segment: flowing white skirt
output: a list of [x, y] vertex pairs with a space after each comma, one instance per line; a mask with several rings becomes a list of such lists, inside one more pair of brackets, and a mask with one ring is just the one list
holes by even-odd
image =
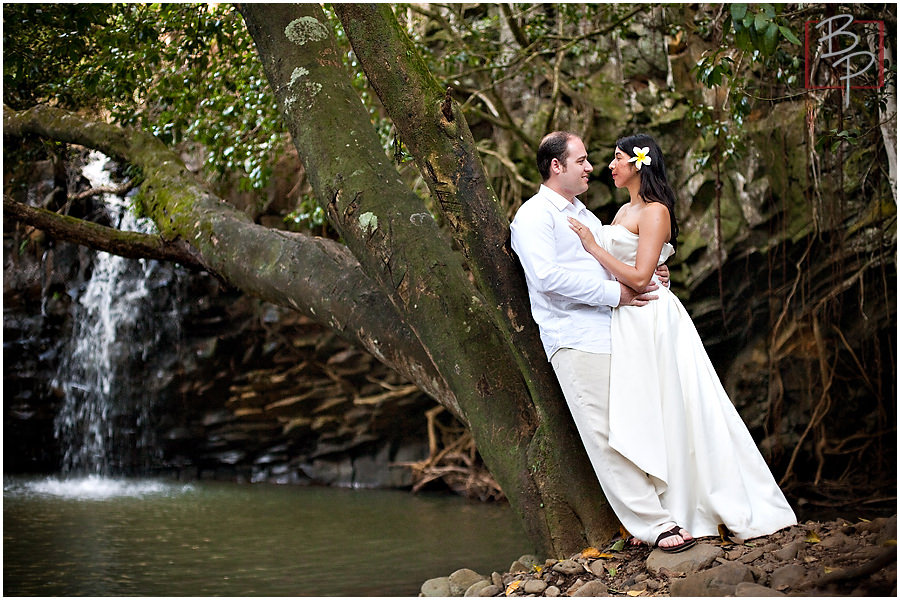
[[768, 534], [797, 523], [796, 518], [746, 427], [722, 386], [690, 317], [677, 297], [661, 286], [658, 299], [643, 307], [622, 307], [615, 310], [612, 322], [612, 349], [610, 395], [610, 445], [655, 479], [661, 502], [676, 522], [697, 537], [717, 535], [720, 522], [740, 537], [746, 539]]

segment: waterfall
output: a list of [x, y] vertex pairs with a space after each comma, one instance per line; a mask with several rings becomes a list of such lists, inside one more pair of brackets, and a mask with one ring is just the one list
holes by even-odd
[[[72, 332], [54, 384], [64, 392], [64, 402], [55, 420], [55, 433], [63, 451], [63, 472], [67, 474], [96, 475], [115, 475], [145, 472], [152, 464], [154, 455], [153, 412], [161, 381], [166, 379], [154, 357], [178, 337], [179, 320], [170, 295], [160, 308], [159, 288], [166, 287], [174, 277], [174, 268], [151, 260], [132, 260], [97, 251], [90, 269], [90, 278], [73, 304], [73, 323]], [[135, 217], [122, 198], [107, 194], [101, 199], [111, 223], [119, 229], [149, 233], [155, 230], [151, 221]], [[94, 187], [111, 185], [112, 181], [106, 168], [109, 158], [92, 151], [82, 173]]]

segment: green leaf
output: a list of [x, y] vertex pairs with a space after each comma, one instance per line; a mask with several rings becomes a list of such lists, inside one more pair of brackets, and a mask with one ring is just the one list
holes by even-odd
[[779, 28], [774, 22], [770, 22], [768, 28], [767, 28], [763, 37], [763, 51], [766, 55], [770, 55], [774, 53], [777, 47]]
[[778, 26], [779, 30], [786, 39], [792, 43], [797, 45], [801, 45], [801, 41], [799, 39], [791, 30], [791, 29], [785, 26]]
[[766, 14], [762, 12], [756, 14], [754, 20], [754, 24], [755, 28], [759, 33], [763, 33], [768, 27], [770, 21]]
[[750, 33], [748, 29], [744, 28], [735, 32], [735, 43], [737, 47], [743, 50], [749, 52], [753, 50], [752, 45]]
[[743, 19], [747, 11], [747, 4], [731, 4], [731, 14], [734, 20], [737, 21]]

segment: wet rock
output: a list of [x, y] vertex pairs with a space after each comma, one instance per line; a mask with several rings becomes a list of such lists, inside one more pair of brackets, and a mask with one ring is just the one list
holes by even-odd
[[530, 567], [527, 566], [517, 560], [510, 565], [508, 572], [511, 573], [524, 573], [530, 571]]
[[647, 568], [653, 573], [659, 574], [662, 568], [672, 572], [692, 573], [710, 566], [716, 559], [724, 555], [724, 551], [721, 547], [708, 544], [699, 544], [680, 553], [667, 553], [658, 548], [653, 550], [646, 561]]
[[450, 596], [450, 588], [449, 577], [440, 577], [436, 578], [430, 579], [423, 583], [420, 589], [421, 595], [425, 597], [446, 597]]
[[888, 518], [880, 518], [873, 521], [879, 528], [876, 535], [875, 544], [880, 546], [885, 545], [891, 541], [896, 542], [898, 529], [897, 526], [897, 515], [894, 515]]
[[218, 424], [232, 421], [234, 418], [231, 412], [225, 409], [219, 410], [205, 414], [202, 419], [202, 426], [207, 427]]
[[527, 566], [530, 570], [533, 566], [537, 566], [541, 564], [540, 560], [534, 555], [530, 554], [526, 554], [519, 557], [518, 562], [519, 562]]
[[785, 596], [785, 594], [756, 583], [742, 582], [737, 585], [734, 595], [738, 597], [760, 597], [781, 596]]
[[464, 597], [481, 597], [481, 590], [488, 587], [495, 588], [488, 580], [482, 579], [472, 584], [464, 593]]
[[492, 583], [500, 589], [504, 589], [504, 584], [503, 580], [502, 575], [495, 571], [491, 575], [491, 579]]
[[854, 541], [849, 536], [839, 531], [831, 534], [824, 538], [820, 543], [821, 547], [840, 551], [844, 551], [849, 549], [856, 545]]
[[[579, 578], [567, 588], [565, 593], [570, 596], [574, 595], [584, 584], [584, 581], [580, 578]], [[561, 577], [558, 585], [562, 585], [564, 581]]]
[[648, 590], [648, 584], [644, 581], [638, 582], [632, 585], [628, 586], [626, 591], [631, 592], [642, 592]]
[[770, 578], [769, 584], [771, 588], [780, 591], [795, 587], [805, 579], [805, 570], [802, 566], [795, 564], [788, 564], [774, 570]]
[[605, 575], [606, 569], [606, 563], [603, 559], [598, 559], [593, 561], [586, 566], [586, 569], [596, 576], [601, 577]]
[[491, 575], [491, 583], [492, 583], [502, 590], [503, 588], [503, 575], [495, 571]]
[[601, 581], [595, 580], [587, 582], [580, 586], [573, 592], [569, 592], [569, 595], [578, 597], [593, 596], [609, 596], [609, 591], [607, 585]]
[[510, 573], [525, 572], [529, 572], [533, 570], [533, 567], [539, 565], [540, 562], [536, 556], [527, 554], [520, 557], [511, 564], [509, 571]]
[[581, 574], [585, 572], [584, 566], [574, 560], [566, 559], [552, 566], [552, 571], [568, 576]]
[[768, 572], [765, 570], [755, 565], [748, 565], [752, 574], [756, 582], [765, 582], [768, 578]]
[[343, 457], [337, 460], [316, 459], [310, 464], [305, 464], [301, 467], [305, 475], [311, 479], [329, 485], [336, 485], [341, 483], [348, 484], [352, 484], [353, 472], [352, 458], [347, 457]]
[[760, 558], [764, 554], [764, 550], [762, 548], [758, 548], [746, 553], [741, 556], [739, 560], [745, 564], [749, 564]]
[[800, 539], [787, 545], [783, 548], [774, 552], [773, 554], [779, 561], [788, 561], [797, 558], [804, 544]]
[[487, 578], [470, 569], [464, 568], [456, 571], [450, 575], [448, 579], [449, 585], [449, 591], [451, 596], [462, 597], [470, 587], [477, 582], [482, 581], [487, 581]]
[[734, 561], [738, 560], [743, 556], [744, 552], [744, 547], [738, 547], [731, 550], [726, 551], [724, 556], [726, 560], [730, 561]]
[[727, 563], [701, 572], [692, 574], [682, 579], [675, 580], [670, 583], [670, 595], [675, 596], [718, 596], [733, 595], [738, 584], [744, 582], [753, 582], [753, 575], [748, 567], [740, 563]]

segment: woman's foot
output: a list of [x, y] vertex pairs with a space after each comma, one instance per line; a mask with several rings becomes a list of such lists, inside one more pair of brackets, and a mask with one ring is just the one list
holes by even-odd
[[665, 552], [671, 553], [675, 553], [683, 551], [695, 545], [696, 541], [686, 530], [677, 525], [670, 529], [660, 534], [656, 541], [656, 546]]
[[627, 540], [627, 544], [630, 546], [634, 547], [644, 545], [644, 542], [641, 540], [632, 536], [629, 536]]

